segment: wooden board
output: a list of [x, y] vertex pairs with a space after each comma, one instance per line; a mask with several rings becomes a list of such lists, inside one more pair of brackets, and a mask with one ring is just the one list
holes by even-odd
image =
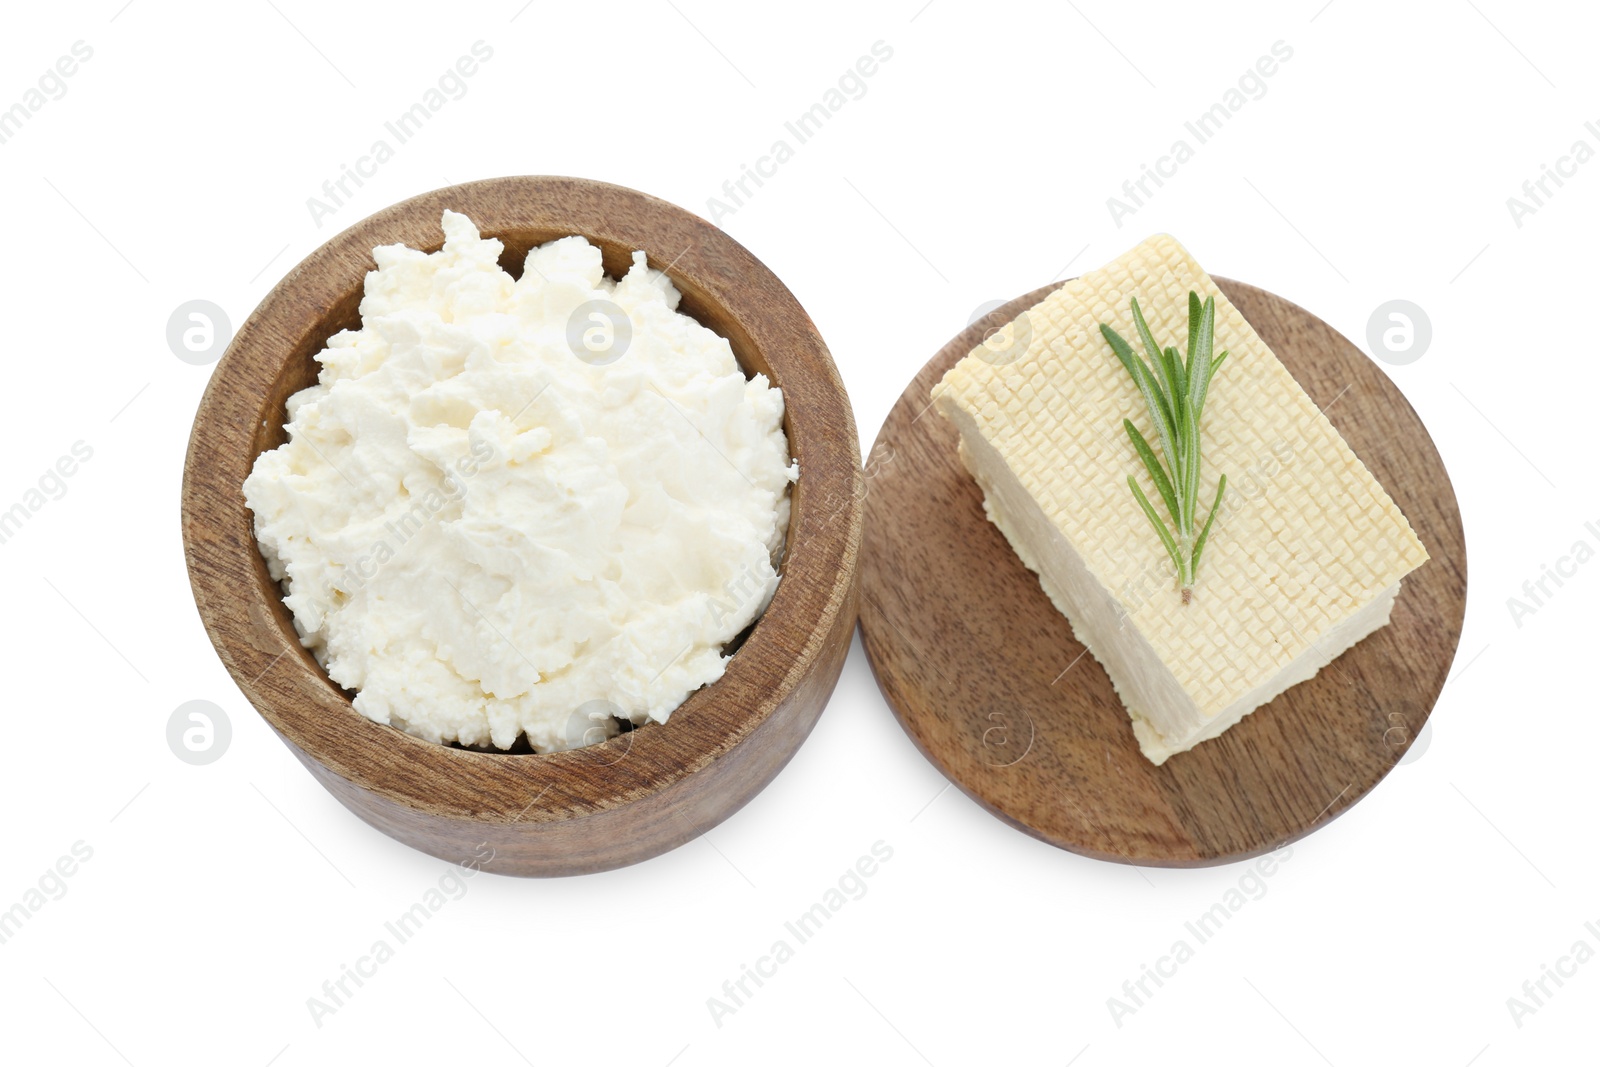
[[1404, 511], [1432, 558], [1406, 579], [1389, 625], [1355, 646], [1311, 680], [1291, 689], [1222, 735], [1155, 767], [1138, 750], [1126, 712], [1106, 675], [982, 511], [982, 493], [957, 459], [955, 428], [929, 407], [929, 389], [985, 335], [1055, 290], [1050, 285], [1011, 302], [959, 334], [924, 367], [893, 408], [868, 459], [860, 629], [867, 654], [888, 703], [916, 745], [952, 781], [999, 818], [1056, 846], [1093, 857], [1151, 866], [1204, 866], [1260, 854], [1325, 825], [1372, 789], [1404, 754], [1434, 706], [1456, 651], [1465, 606], [1466, 562], [1459, 510], [1443, 462], [1415, 412], [1386, 376], [1349, 341], [1304, 309], [1253, 286], [1218, 278], [1217, 282]]
[[[214, 372], [196, 416], [185, 462], [181, 529], [196, 605], [217, 653], [244, 694], [312, 774], [354, 813], [384, 832], [427, 853], [501, 873], [536, 876], [587, 873], [637, 862], [690, 841], [737, 810], [779, 772], [811, 730], [840, 674], [855, 619], [862, 483], [853, 415], [832, 359], [810, 319], [783, 283], [734, 239], [688, 211], [633, 190], [584, 179], [530, 176], [493, 179], [436, 190], [384, 209], [331, 239], [290, 272], [244, 323]], [[432, 252], [442, 245], [441, 211], [464, 211], [486, 235], [505, 242], [500, 265], [517, 274], [530, 246], [577, 233], [601, 248], [606, 270], [620, 278], [638, 248], [669, 275], [682, 294], [681, 310], [729, 340], [745, 371], [765, 373], [783, 392], [789, 449], [799, 464], [780, 583], [769, 606], [745, 637], [721, 679], [691, 694], [665, 724], [650, 724], [589, 747], [542, 755], [475, 751], [432, 743], [362, 717], [297, 639], [289, 612], [259, 553], [241, 487], [257, 455], [283, 442], [284, 400], [316, 379], [315, 355], [334, 332], [359, 324], [359, 305], [374, 246], [398, 242]]]

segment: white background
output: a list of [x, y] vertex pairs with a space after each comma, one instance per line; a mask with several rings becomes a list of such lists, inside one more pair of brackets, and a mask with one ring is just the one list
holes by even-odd
[[[9, 8], [0, 42], [0, 107], [10, 106], [80, 39], [94, 54], [0, 151], [7, 372], [0, 510], [16, 502], [80, 439], [94, 455], [0, 552], [9, 667], [0, 910], [17, 902], [80, 840], [93, 855], [0, 951], [0, 1054], [9, 1062], [254, 1065], [346, 1062], [895, 1063], [1497, 1064], [1592, 1061], [1600, 962], [1586, 963], [1519, 1025], [1506, 1002], [1582, 940], [1600, 951], [1600, 864], [1594, 851], [1595, 563], [1518, 621], [1506, 603], [1581, 540], [1600, 548], [1593, 456], [1580, 446], [1594, 415], [1599, 162], [1586, 164], [1518, 227], [1505, 202], [1600, 120], [1590, 5], [1468, 0], [1180, 4], [815, 3], [781, 12], [715, 0], [363, 4], [103, 2]], [[1423, 417], [1448, 464], [1467, 527], [1472, 592], [1463, 640], [1424, 749], [1346, 815], [1302, 843], [1220, 933], [1119, 1027], [1108, 1006], [1247, 870], [1141, 870], [1074, 857], [1009, 829], [967, 800], [918, 755], [884, 704], [857, 647], [816, 733], [770, 788], [708, 836], [634, 869], [550, 882], [481, 875], [319, 1028], [306, 1006], [446, 869], [360, 823], [310, 778], [242, 698], [216, 659], [193, 608], [177, 530], [180, 471], [189, 425], [210, 370], [177, 360], [164, 341], [168, 314], [190, 298], [218, 302], [238, 324], [285, 271], [339, 229], [397, 200], [448, 183], [512, 173], [574, 174], [630, 185], [699, 211], [880, 40], [894, 54], [815, 138], [721, 225], [785, 279], [828, 339], [854, 402], [864, 450], [906, 381], [980, 306], [1104, 262], [1153, 231], [1175, 232], [1209, 270], [1287, 295], [1365, 346], [1367, 319], [1384, 300], [1414, 300], [1432, 318], [1433, 344], [1414, 364], [1385, 367]], [[480, 38], [494, 54], [454, 100], [319, 229], [305, 204]], [[1119, 229], [1105, 203], [1281, 39], [1294, 53], [1231, 122]], [[894, 850], [867, 887], [720, 1027], [706, 1005], [879, 840]], [[169, 714], [191, 699], [214, 700], [232, 720], [232, 746], [208, 767], [180, 763], [164, 739]]]

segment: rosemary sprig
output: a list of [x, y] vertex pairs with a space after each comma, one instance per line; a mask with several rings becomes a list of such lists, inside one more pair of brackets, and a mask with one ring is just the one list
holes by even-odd
[[1215, 297], [1202, 301], [1194, 291], [1189, 292], [1187, 349], [1184, 357], [1173, 347], [1158, 346], [1135, 298], [1130, 301], [1136, 329], [1150, 360], [1148, 364], [1114, 328], [1102, 323], [1100, 330], [1140, 391], [1154, 425], [1166, 466], [1130, 419], [1124, 419], [1123, 426], [1173, 521], [1170, 531], [1133, 475], [1128, 478], [1130, 489], [1173, 562], [1183, 605], [1189, 605], [1199, 563], [1226, 486], [1226, 474], [1219, 476], [1215, 497], [1204, 523], [1196, 534], [1201, 454], [1200, 420], [1211, 381], [1229, 353], [1214, 355]]

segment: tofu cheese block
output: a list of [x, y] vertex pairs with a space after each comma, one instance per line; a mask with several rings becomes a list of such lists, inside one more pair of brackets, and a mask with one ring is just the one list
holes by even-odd
[[[985, 511], [1106, 671], [1128, 711], [1142, 752], [1156, 765], [1222, 732], [1287, 689], [1311, 677], [1354, 644], [1387, 623], [1403, 577], [1427, 560], [1427, 552], [1394, 502], [1235, 307], [1175, 239], [1158, 234], [1102, 268], [1069, 282], [962, 359], [932, 391], [936, 408], [960, 430], [960, 457], [983, 491]], [[1134, 475], [1152, 501], [1159, 499], [1121, 424], [1128, 417], [1152, 444], [1158, 439], [1139, 391], [1099, 330], [1106, 323], [1140, 349], [1129, 300], [1136, 297], [1158, 344], [1186, 349], [1189, 291], [1215, 298], [1215, 351], [1230, 353], [1212, 382], [1200, 422], [1202, 450], [1198, 499], [1209, 508], [1221, 473], [1229, 479], [1187, 606], [1180, 599], [1172, 562], [1128, 487]]]

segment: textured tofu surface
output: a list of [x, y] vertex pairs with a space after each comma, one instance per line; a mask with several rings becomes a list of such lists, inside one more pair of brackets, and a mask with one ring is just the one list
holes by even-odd
[[[1158, 234], [1102, 268], [1064, 285], [952, 368], [932, 392], [939, 411], [962, 431], [964, 460], [985, 490], [986, 509], [1111, 676], [1135, 721], [1145, 753], [1157, 761], [1218, 733], [1385, 622], [1399, 579], [1428, 559], [1426, 551], [1393, 501], [1248, 323], [1175, 239]], [[1128, 299], [1137, 297], [1158, 343], [1185, 350], [1188, 293], [1216, 297], [1216, 350], [1231, 353], [1211, 386], [1202, 420], [1201, 510], [1209, 508], [1220, 473], [1230, 482], [1202, 560], [1191, 605], [1181, 604], [1170, 560], [1126, 486], [1134, 474], [1160, 511], [1162, 507], [1120, 424], [1127, 416], [1155, 446], [1156, 435], [1137, 389], [1098, 330], [1106, 322], [1139, 348]]]

